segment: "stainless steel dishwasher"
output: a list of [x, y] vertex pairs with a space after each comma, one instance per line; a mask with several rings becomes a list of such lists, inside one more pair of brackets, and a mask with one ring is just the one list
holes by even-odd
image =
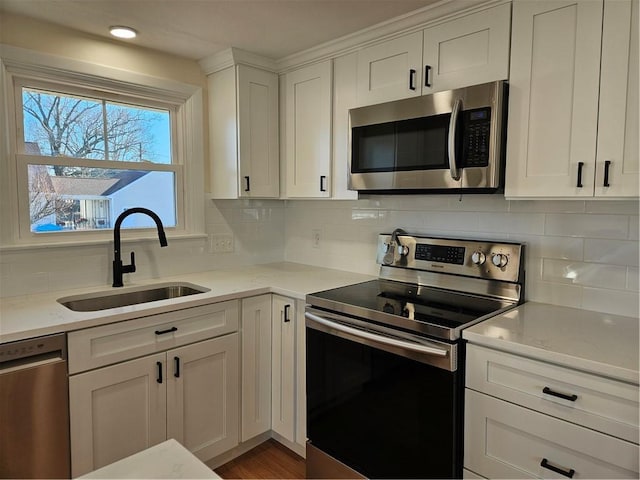
[[0, 345], [0, 478], [70, 478], [69, 416], [66, 338], [64, 334], [58, 334], [8, 343]]

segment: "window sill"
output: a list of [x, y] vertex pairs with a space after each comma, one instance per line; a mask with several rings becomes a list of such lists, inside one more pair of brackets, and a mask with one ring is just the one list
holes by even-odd
[[[102, 238], [100, 239], [93, 239], [57, 241], [30, 243], [24, 243], [0, 246], [0, 254], [17, 251], [36, 249], [62, 248], [88, 246], [100, 246], [113, 244], [113, 238], [108, 239]], [[158, 238], [154, 231], [153, 234], [123, 237], [121, 240], [122, 244], [145, 242], [158, 242]], [[167, 231], [167, 238], [170, 245], [172, 241], [177, 241], [199, 239], [204, 239], [208, 236], [203, 233], [181, 234], [176, 234], [172, 235]]]

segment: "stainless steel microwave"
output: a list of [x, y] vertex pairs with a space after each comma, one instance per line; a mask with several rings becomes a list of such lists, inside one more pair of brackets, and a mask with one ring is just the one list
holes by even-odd
[[349, 110], [350, 134], [349, 189], [368, 193], [451, 193], [455, 191], [465, 191], [471, 193], [491, 193], [503, 188], [507, 84], [503, 80], [434, 94], [353, 109]]

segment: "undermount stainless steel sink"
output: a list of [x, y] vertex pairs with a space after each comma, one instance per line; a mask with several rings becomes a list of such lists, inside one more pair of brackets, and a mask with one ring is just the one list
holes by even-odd
[[193, 295], [208, 292], [210, 289], [196, 285], [185, 283], [172, 283], [155, 285], [144, 288], [139, 288], [128, 290], [122, 290], [117, 293], [113, 293], [113, 291], [95, 293], [91, 294], [58, 298], [57, 302], [73, 311], [86, 312], [98, 311], [113, 308], [139, 304]]

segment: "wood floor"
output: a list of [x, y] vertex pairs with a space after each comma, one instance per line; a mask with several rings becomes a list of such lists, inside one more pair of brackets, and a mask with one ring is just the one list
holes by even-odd
[[305, 479], [305, 460], [274, 440], [270, 439], [246, 453], [215, 469], [216, 473], [224, 479]]

